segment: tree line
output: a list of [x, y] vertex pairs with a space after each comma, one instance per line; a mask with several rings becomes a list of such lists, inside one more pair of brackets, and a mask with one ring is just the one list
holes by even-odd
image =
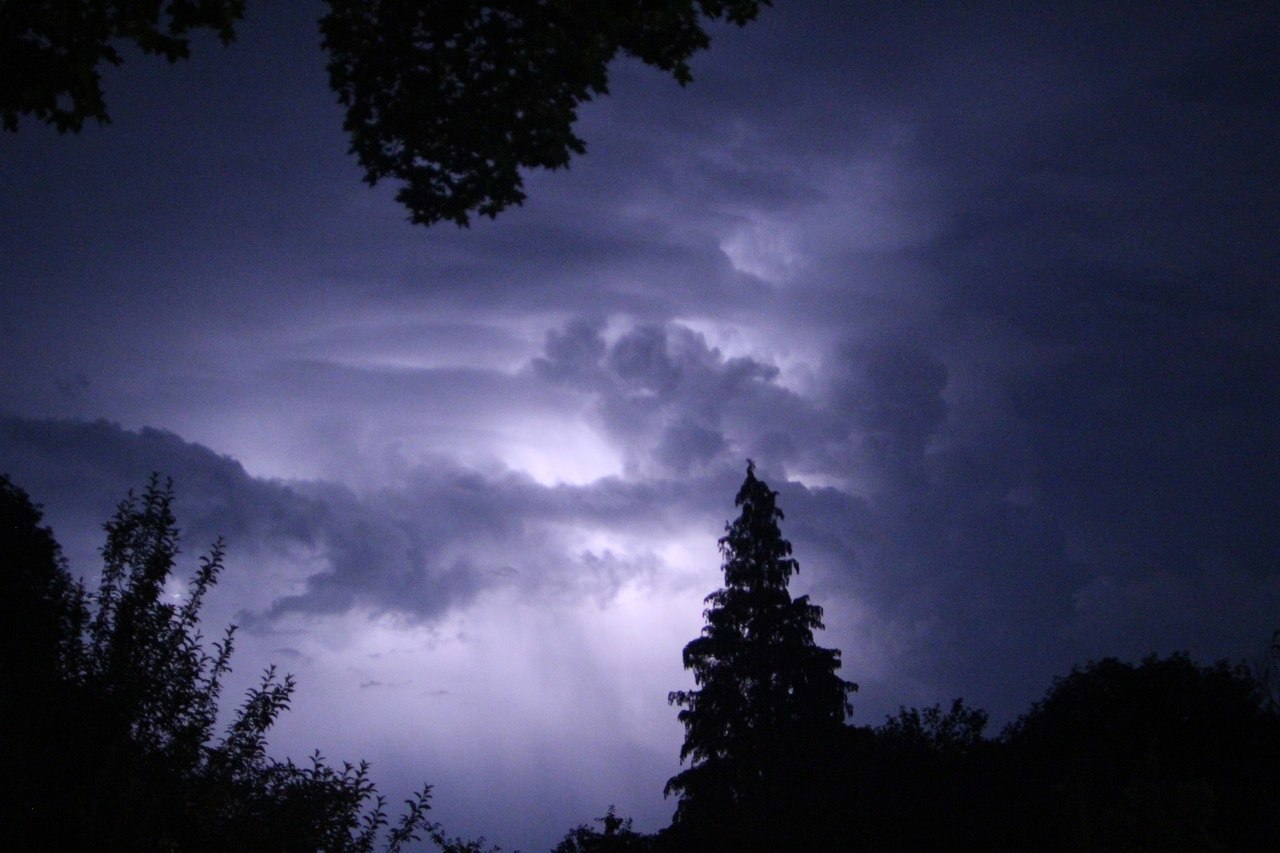
[[878, 727], [847, 725], [848, 697], [858, 686], [838, 678], [840, 652], [816, 646], [812, 631], [821, 627], [822, 608], [788, 593], [788, 581], [799, 568], [781, 531], [777, 497], [749, 466], [735, 503], [741, 510], [720, 541], [725, 586], [707, 597], [703, 632], [684, 648], [684, 665], [693, 672], [697, 689], [670, 694], [686, 732], [681, 758], [690, 764], [666, 784], [679, 799], [671, 826], [651, 836], [638, 835], [611, 813], [603, 819], [603, 831], [583, 825], [565, 839], [557, 853], [618, 850], [731, 851], [1066, 850], [1270, 850], [1280, 838], [1280, 631], [1273, 637], [1269, 662], [1254, 672], [1242, 665], [1199, 666], [1183, 653], [1133, 664], [1110, 659], [1092, 662], [1055, 681], [1046, 696], [995, 738], [986, 737], [987, 714], [956, 699], [947, 708], [903, 709]]
[[[749, 465], [735, 503], [741, 510], [720, 541], [725, 585], [705, 598], [705, 628], [682, 652], [696, 686], [668, 696], [685, 730], [680, 769], [666, 785], [676, 801], [672, 824], [652, 834], [640, 833], [611, 807], [603, 817], [568, 831], [554, 853], [602, 851], [1043, 850], [1262, 850], [1280, 838], [1280, 632], [1274, 637], [1269, 662], [1253, 672], [1242, 665], [1199, 665], [1182, 653], [1132, 664], [1110, 659], [1089, 663], [1056, 680], [1045, 696], [995, 738], [987, 736], [988, 715], [961, 702], [902, 710], [877, 727], [847, 723], [854, 684], [839, 677], [840, 653], [815, 644], [823, 612], [805, 596], [792, 598], [787, 585], [799, 567], [781, 530], [777, 496]], [[235, 628], [208, 643], [201, 632], [200, 607], [224, 567], [220, 541], [200, 559], [181, 603], [164, 599], [180, 544], [171, 485], [154, 476], [140, 495], [128, 494], [104, 528], [103, 569], [93, 590], [73, 578], [38, 506], [8, 478], [0, 478], [0, 611], [3, 615], [0, 689], [4, 726], [4, 837], [10, 849], [345, 851], [400, 850], [420, 841], [454, 853], [494, 851], [482, 840], [451, 837], [429, 817], [429, 785], [392, 818], [364, 763], [332, 765], [317, 754], [301, 765], [267, 756], [267, 732], [288, 706], [294, 680], [269, 668], [220, 730], [216, 729], [223, 676], [230, 670]]]

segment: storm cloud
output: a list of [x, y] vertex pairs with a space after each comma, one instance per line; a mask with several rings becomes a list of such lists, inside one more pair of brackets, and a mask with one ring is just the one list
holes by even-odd
[[222, 534], [230, 552], [218, 615], [243, 623], [250, 656], [296, 666], [304, 689], [287, 745], [370, 755], [406, 791], [428, 775], [449, 828], [535, 849], [614, 802], [647, 830], [670, 818], [661, 783], [676, 770], [680, 732], [665, 695], [683, 685], [679, 649], [698, 632], [703, 597], [720, 583], [716, 546], [749, 457], [779, 497], [801, 570], [792, 587], [826, 608], [823, 645], [841, 648], [859, 722], [959, 695], [1009, 721], [1073, 665], [1093, 657], [1187, 650], [1200, 659], [1250, 659], [1280, 623], [1280, 384], [1280, 186], [1277, 15], [1274, 5], [1139, 4], [1082, 10], [918, 3], [876, 6], [819, 0], [775, 4], [749, 27], [716, 29], [686, 88], [628, 59], [612, 67], [611, 95], [584, 106], [579, 129], [590, 150], [565, 171], [527, 175], [527, 205], [466, 229], [411, 227], [385, 188], [367, 189], [349, 157], [312, 28], [320, 7], [252, 8], [237, 44], [164, 69], [133, 58], [107, 80], [115, 123], [68, 140], [34, 127], [0, 139], [1, 467], [43, 504], [77, 571], [92, 573], [102, 525], [119, 499], [156, 470], [174, 479], [188, 557]]

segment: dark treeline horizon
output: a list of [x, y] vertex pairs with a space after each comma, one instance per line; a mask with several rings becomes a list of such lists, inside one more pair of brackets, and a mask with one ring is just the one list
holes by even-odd
[[[988, 714], [957, 699], [921, 709], [903, 707], [879, 725], [849, 724], [843, 697], [815, 712], [807, 695], [840, 697], [857, 686], [834, 678], [840, 652], [814, 647], [810, 628], [820, 626], [821, 608], [785, 592], [794, 565], [771, 490], [749, 469], [737, 502], [744, 510], [721, 541], [727, 587], [708, 596], [707, 629], [684, 652], [701, 690], [671, 695], [685, 724], [688, 767], [669, 782], [679, 801], [671, 825], [646, 835], [613, 810], [567, 831], [556, 852], [662, 850], [1263, 850], [1280, 828], [1280, 630], [1258, 662], [1203, 665], [1180, 653], [1130, 663], [1107, 657], [1075, 667], [996, 736], [987, 732]], [[309, 767], [268, 756], [266, 733], [289, 704], [293, 678], [269, 670], [217, 736], [220, 678], [230, 667], [233, 631], [208, 644], [199, 623], [201, 600], [222, 569], [220, 542], [200, 560], [183, 603], [165, 603], [161, 593], [174, 568], [180, 537], [170, 507], [174, 490], [155, 476], [141, 493], [128, 495], [105, 526], [104, 567], [95, 592], [73, 579], [38, 504], [7, 477], [0, 478], [0, 578], [4, 611], [3, 700], [5, 707], [6, 840], [16, 849], [257, 849], [396, 850], [419, 841], [456, 853], [499, 849], [447, 833], [428, 817], [430, 785], [392, 827], [367, 764], [329, 766], [316, 756]], [[799, 635], [787, 634], [781, 612], [806, 623]]]

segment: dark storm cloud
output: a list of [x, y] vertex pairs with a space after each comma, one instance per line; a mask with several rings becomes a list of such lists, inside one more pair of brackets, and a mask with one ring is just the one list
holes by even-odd
[[54, 518], [64, 518], [81, 529], [99, 529], [128, 491], [144, 488], [153, 471], [175, 480], [176, 506], [189, 548], [201, 548], [218, 536], [258, 543], [312, 542], [316, 535], [317, 505], [279, 483], [251, 478], [237, 461], [163, 430], [145, 428], [134, 433], [106, 421], [90, 422], [9, 417], [0, 417], [0, 467], [31, 493], [34, 500], [46, 504]]
[[[445, 561], [425, 544], [425, 537], [448, 530], [455, 536], [476, 536], [487, 521], [472, 510], [444, 523], [421, 526], [387, 513], [377, 503], [363, 502], [344, 487], [310, 483], [287, 484], [250, 477], [238, 462], [161, 430], [131, 432], [106, 422], [31, 420], [9, 417], [0, 421], [0, 466], [38, 500], [51, 506], [50, 521], [56, 525], [65, 522], [75, 543], [102, 524], [127, 490], [141, 488], [154, 470], [175, 481], [176, 510], [188, 550], [199, 550], [220, 535], [228, 542], [229, 584], [240, 591], [253, 589], [254, 564], [265, 556], [315, 552], [324, 568], [305, 580], [306, 593], [266, 603], [272, 615], [297, 609], [315, 612], [342, 612], [358, 605], [397, 609], [427, 620], [470, 598], [486, 580], [464, 561]], [[91, 567], [74, 565], [78, 572]]]
[[657, 459], [669, 469], [682, 473], [687, 472], [696, 467], [705, 465], [728, 450], [728, 445], [722, 433], [711, 427], [699, 423], [688, 417], [684, 417], [664, 428], [660, 442], [654, 452]]
[[[980, 691], [1007, 711], [1043, 688], [1046, 676], [1085, 656], [1188, 647], [1202, 655], [1246, 656], [1264, 640], [1280, 613], [1276, 589], [1280, 550], [1273, 518], [1280, 472], [1273, 427], [1280, 415], [1276, 241], [1280, 160], [1270, 150], [1280, 126], [1275, 81], [1276, 56], [1274, 9], [1226, 10], [1185, 4], [1091, 17], [1041, 12], [1020, 16], [1015, 27], [988, 8], [968, 14], [933, 6], [834, 25], [854, 12], [829, 4], [806, 4], [742, 33], [755, 62], [728, 51], [715, 54], [690, 96], [703, 106], [722, 96], [760, 162], [780, 157], [803, 187], [806, 165], [864, 150], [888, 156], [908, 178], [900, 190], [932, 229], [872, 257], [856, 239], [845, 248], [836, 240], [799, 288], [821, 297], [765, 303], [798, 328], [827, 331], [829, 396], [819, 401], [777, 398], [794, 419], [767, 459], [850, 477], [866, 506], [821, 516], [847, 531], [813, 530], [798, 510], [790, 522], [831, 550], [820, 556], [896, 625], [928, 625], [906, 666], [944, 691]], [[778, 408], [765, 407], [736, 434], [672, 393], [669, 365], [648, 359], [654, 398], [671, 400], [656, 429], [713, 429], [734, 451], [758, 454]], [[607, 421], [631, 428], [644, 422], [616, 391], [601, 408], [626, 413]], [[832, 76], [841, 79], [842, 107], [804, 97]], [[683, 123], [711, 140], [722, 127], [690, 109]], [[819, 489], [811, 500], [844, 503], [839, 491]], [[821, 71], [786, 44], [824, 58]], [[898, 137], [885, 136], [876, 121], [899, 127]]]
[[[1280, 315], [1274, 283], [1280, 161], [1269, 151], [1280, 125], [1275, 85], [1276, 43], [1254, 34], [1276, 32], [1274, 6], [1236, 9], [1177, 4], [1095, 16], [1067, 16], [1043, 10], [1001, 23], [985, 10], [872, 17], [860, 31], [838, 29], [847, 46], [829, 54], [864, 85], [851, 95], [851, 108], [893, 117], [905, 131], [894, 155], [913, 173], [912, 192], [929, 183], [922, 214], [936, 225], [930, 238], [901, 245], [888, 260], [834, 244], [820, 269], [821, 314], [798, 302], [787, 311], [799, 324], [832, 330], [831, 408], [843, 413], [850, 442], [829, 447], [832, 468], [880, 474], [861, 479], [872, 520], [841, 556], [880, 610], [935, 623], [937, 644], [919, 666], [963, 689], [963, 679], [943, 672], [955, 665], [994, 692], [992, 661], [1014, 657], [1024, 693], [1035, 689], [1030, 672], [1060, 669], [1070, 657], [1188, 646], [1203, 654], [1249, 655], [1278, 617], [1276, 509], [1280, 469], [1275, 444]], [[836, 120], [818, 124], [855, 147], [868, 136]], [[915, 292], [881, 313], [867, 293]], [[924, 26], [917, 41], [886, 36], [914, 17]], [[878, 70], [876, 40], [906, 52]], [[754, 90], [742, 110], [777, 106]], [[865, 285], [866, 270], [881, 274], [879, 287]], [[801, 86], [782, 77], [774, 88]]]
[[947, 367], [933, 355], [906, 342], [845, 347], [832, 367], [832, 411], [845, 414], [849, 421], [847, 439], [831, 448], [838, 454], [846, 453], [850, 456], [831, 459], [829, 464], [876, 473], [891, 480], [878, 486], [876, 490], [911, 493], [917, 491], [927, 448], [944, 421], [947, 407], [941, 395], [947, 384]]
[[[530, 364], [535, 375], [590, 396], [602, 427], [662, 470], [679, 473], [752, 455], [765, 459], [784, 494], [795, 541], [813, 561], [820, 587], [835, 595], [851, 593], [875, 612], [884, 630], [902, 633], [900, 673], [948, 692], [969, 692], [1007, 716], [1043, 687], [1045, 677], [1091, 655], [1189, 647], [1205, 654], [1249, 655], [1279, 611], [1276, 534], [1266, 518], [1278, 503], [1276, 454], [1268, 440], [1276, 398], [1266, 379], [1277, 365], [1253, 289], [1199, 300], [1136, 278], [1126, 283], [1094, 279], [1074, 297], [1080, 304], [1042, 327], [1000, 329], [997, 344], [1015, 344], [1025, 351], [986, 353], [991, 340], [918, 340], [900, 331], [843, 344], [826, 365], [827, 387], [817, 395], [799, 395], [779, 385], [777, 368], [749, 358], [728, 358], [680, 324], [638, 326], [609, 339], [600, 322], [576, 321], [548, 333], [543, 355]], [[805, 488], [787, 481], [786, 471], [839, 478], [842, 489]], [[1231, 630], [1214, 607], [1237, 614]]]
[[[1273, 521], [1280, 471], [1275, 443], [1278, 309], [1274, 280], [1280, 160], [1266, 150], [1280, 127], [1272, 80], [1276, 52], [1213, 10], [1181, 6], [1148, 29], [1144, 14], [1123, 18], [1101, 39], [1077, 37], [1090, 22], [1047, 17], [1015, 33], [1005, 26], [966, 44], [974, 29], [926, 31], [932, 46], [891, 85], [852, 90], [847, 112], [811, 123], [800, 162], [840, 140], [855, 149], [876, 137], [851, 119], [856, 113], [892, 116], [906, 131], [891, 155], [913, 176], [905, 189], [935, 226], [933, 236], [911, 238], [878, 257], [836, 241], [800, 287], [821, 297], [768, 303], [799, 328], [827, 331], [829, 393], [820, 401], [777, 397], [796, 421], [770, 449], [776, 462], [850, 476], [867, 501], [866, 512], [831, 520], [857, 531], [840, 537], [793, 520], [831, 549], [821, 559], [850, 573], [849, 584], [898, 625], [928, 625], [907, 667], [950, 691], [978, 689], [1008, 712], [1056, 671], [1085, 656], [1189, 647], [1199, 654], [1248, 656], [1277, 620], [1277, 540]], [[691, 449], [711, 430], [724, 441], [723, 415], [699, 420], [691, 397], [671, 394], [680, 382], [649, 334], [618, 361], [649, 382], [648, 412], [668, 406], [654, 431], [685, 429]], [[800, 77], [781, 75], [732, 102], [752, 127], [795, 128], [802, 108], [769, 94], [801, 90]], [[852, 33], [837, 59], [865, 72], [878, 56], [860, 52], [889, 21]], [[755, 454], [778, 409], [766, 407], [726, 444]], [[614, 384], [600, 407], [620, 429], [647, 423]], [[661, 441], [653, 445], [667, 460], [688, 464]]]
[[[548, 335], [545, 356], [533, 362], [533, 370], [546, 379], [573, 384], [594, 396], [605, 428], [649, 449], [644, 456], [679, 471], [707, 460], [762, 455], [788, 512], [787, 529], [820, 596], [854, 596], [873, 611], [879, 630], [898, 635], [897, 673], [944, 690], [978, 692], [980, 699], [1007, 715], [1039, 688], [1045, 672], [1069, 666], [1080, 648], [1069, 635], [1076, 615], [1073, 596], [1089, 579], [1087, 568], [1068, 554], [1061, 524], [1043, 504], [1035, 505], [1034, 462], [1025, 452], [1012, 459], [1008, 435], [948, 422], [947, 369], [938, 356], [902, 341], [845, 347], [830, 368], [831, 386], [820, 398], [804, 398], [778, 385], [778, 369], [746, 358], [727, 359], [699, 335], [679, 326], [634, 328], [606, 344], [601, 325], [580, 321]], [[840, 477], [848, 484], [843, 489], [806, 487], [786, 480], [787, 469]], [[841, 637], [856, 642], [857, 634], [846, 625]], [[1015, 661], [1004, 660], [1013, 648], [1021, 649]]]
[[[51, 506], [49, 522], [69, 530], [73, 556], [84, 558], [97, 543], [99, 527], [127, 490], [140, 488], [154, 470], [175, 481], [176, 511], [190, 551], [224, 536], [236, 576], [230, 586], [252, 595], [256, 561], [267, 555], [290, 556], [310, 568], [291, 582], [299, 592], [243, 602], [242, 620], [251, 627], [292, 614], [339, 614], [358, 608], [428, 622], [469, 601], [484, 588], [511, 584], [530, 594], [608, 599], [627, 580], [658, 567], [651, 549], [624, 554], [576, 542], [565, 529], [609, 530], [631, 535], [676, 527], [720, 509], [703, 488], [689, 492], [677, 482], [629, 483], [610, 478], [585, 486], [544, 486], [517, 472], [476, 472], [443, 457], [407, 472], [397, 485], [360, 495], [337, 483], [268, 481], [250, 476], [238, 462], [161, 430], [128, 431], [108, 422], [53, 421], [7, 417], [0, 420], [0, 466], [39, 501]], [[716, 471], [715, 482], [727, 491], [726, 471]], [[90, 568], [77, 559], [76, 571]]]

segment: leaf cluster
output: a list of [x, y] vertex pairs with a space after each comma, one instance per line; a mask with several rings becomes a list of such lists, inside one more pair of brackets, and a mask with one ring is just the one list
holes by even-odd
[[581, 824], [569, 831], [551, 853], [645, 853], [656, 849], [655, 838], [634, 831], [631, 819], [617, 816], [614, 805], [610, 805], [604, 816], [596, 818], [594, 822], [602, 825], [602, 829], [597, 829], [586, 824]]
[[202, 29], [213, 30], [225, 45], [234, 39], [234, 25], [243, 16], [245, 0], [5, 0], [0, 5], [0, 122], [7, 131], [16, 131], [21, 115], [30, 115], [62, 132], [81, 130], [86, 120], [109, 121], [101, 83], [101, 65], [118, 66], [124, 61], [119, 49], [121, 42], [131, 42], [147, 54], [159, 56], [171, 62], [189, 57], [192, 32]]
[[321, 24], [331, 86], [346, 109], [345, 127], [368, 184], [391, 178], [402, 182], [396, 198], [409, 209], [412, 222], [426, 224], [444, 220], [467, 226], [472, 212], [490, 218], [525, 199], [521, 170], [565, 168], [587, 145], [574, 131], [579, 105], [608, 92], [608, 64], [621, 53], [668, 73], [682, 85], [691, 80], [690, 57], [710, 44], [704, 22], [723, 19], [741, 25], [754, 18], [766, 0], [497, 0], [493, 2], [458, 2], [454, 0], [333, 0]]

